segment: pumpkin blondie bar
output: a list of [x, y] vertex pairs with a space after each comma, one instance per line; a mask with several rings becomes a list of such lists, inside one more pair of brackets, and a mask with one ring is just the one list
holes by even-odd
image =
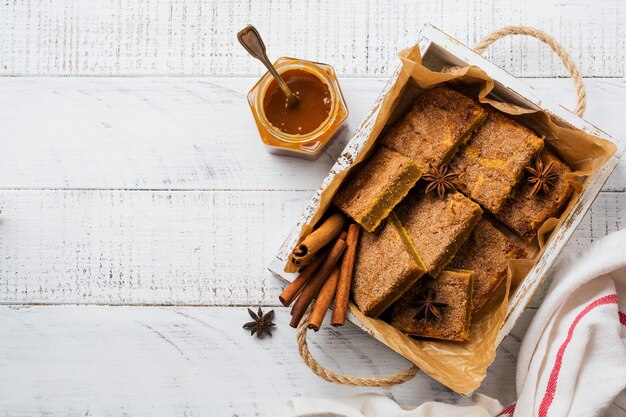
[[544, 167], [549, 167], [549, 171], [555, 178], [549, 185], [547, 194], [544, 195], [541, 191], [533, 195], [533, 185], [528, 181], [529, 173], [527, 173], [515, 190], [514, 195], [507, 199], [502, 208], [495, 217], [521, 237], [527, 241], [531, 241], [536, 235], [539, 228], [549, 218], [558, 216], [566, 205], [573, 191], [572, 187], [565, 176], [573, 171], [553, 152], [545, 148], [538, 155]]
[[447, 193], [442, 199], [434, 193], [426, 193], [421, 185], [413, 189], [394, 211], [407, 232], [411, 242], [416, 251], [423, 260], [431, 276], [436, 277], [439, 273], [454, 256], [481, 217], [482, 211], [479, 205], [457, 192]]
[[420, 280], [393, 305], [390, 324], [407, 335], [457, 341], [469, 340], [470, 332], [473, 281], [474, 277], [474, 271], [452, 270], [443, 270], [437, 278], [427, 277]]
[[422, 261], [409, 244], [406, 234], [392, 212], [375, 233], [363, 232], [357, 247], [351, 292], [354, 302], [365, 315], [375, 317], [379, 315], [394, 302], [405, 292], [421, 277], [426, 273], [426, 269]]
[[485, 122], [475, 134], [455, 156], [450, 165], [451, 171], [459, 175], [454, 182], [460, 191], [493, 213], [497, 213], [520, 179], [525, 169], [537, 153], [543, 146], [543, 139], [526, 127], [491, 108]]
[[472, 306], [472, 314], [475, 314], [482, 309], [495, 291], [505, 278], [508, 271], [508, 260], [524, 258], [528, 255], [525, 250], [509, 241], [507, 237], [487, 220], [481, 220], [476, 226], [465, 243], [459, 250], [456, 256], [449, 265], [449, 268], [475, 271]]
[[416, 183], [422, 172], [412, 160], [396, 152], [385, 147], [381, 147], [376, 152], [339, 191], [334, 200], [334, 204], [368, 231], [372, 232]]
[[411, 108], [403, 118], [394, 124], [381, 140], [382, 144], [412, 159], [424, 171], [431, 165], [437, 167], [450, 161], [459, 146], [465, 143], [473, 131], [477, 129], [487, 116], [486, 110], [471, 98], [453, 89], [446, 87], [436, 87], [420, 94]]

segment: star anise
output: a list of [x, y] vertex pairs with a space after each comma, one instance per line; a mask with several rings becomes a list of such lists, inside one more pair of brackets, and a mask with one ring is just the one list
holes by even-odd
[[423, 319], [429, 322], [435, 320], [440, 321], [443, 317], [443, 311], [447, 308], [447, 304], [436, 300], [436, 293], [432, 288], [428, 288], [421, 293], [418, 299], [413, 301], [411, 304], [418, 308], [414, 317], [416, 320]]
[[271, 321], [274, 317], [274, 310], [270, 310], [269, 312], [264, 315], [260, 306], [258, 309], [258, 313], [256, 314], [248, 307], [248, 312], [254, 321], [244, 324], [243, 327], [244, 329], [251, 330], [251, 337], [256, 333], [257, 337], [261, 337], [265, 333], [269, 334], [269, 336], [272, 336], [271, 331], [271, 327], [276, 325]]
[[449, 169], [447, 165], [443, 165], [438, 168], [436, 168], [429, 164], [429, 171], [421, 177], [428, 183], [426, 189], [426, 193], [436, 189], [440, 198], [443, 198], [447, 190], [452, 191], [456, 189], [452, 181], [459, 175], [448, 171]]
[[541, 158], [537, 158], [534, 167], [527, 167], [527, 169], [530, 174], [528, 177], [528, 182], [534, 185], [531, 191], [531, 196], [535, 196], [540, 190], [545, 195], [547, 195], [551, 186], [552, 186], [554, 181], [558, 178], [558, 174], [551, 172], [554, 161], [550, 161], [545, 167]]

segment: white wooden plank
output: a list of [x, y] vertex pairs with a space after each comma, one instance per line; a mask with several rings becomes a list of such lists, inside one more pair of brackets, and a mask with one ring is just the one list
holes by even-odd
[[[52, 78], [4, 78], [0, 80], [0, 136], [4, 139], [3, 151], [0, 155], [0, 188], [11, 189], [36, 188], [162, 189], [223, 190], [316, 190], [350, 137], [367, 112], [384, 84], [385, 79], [343, 79], [342, 84], [351, 112], [349, 126], [320, 159], [314, 162], [269, 155], [264, 151], [245, 100], [245, 94], [255, 82], [256, 78]], [[622, 122], [622, 110], [626, 104], [626, 80], [622, 79], [587, 79], [589, 107], [587, 119], [615, 137], [626, 138], [626, 127]], [[573, 87], [567, 79], [528, 79], [541, 94], [573, 107]], [[626, 191], [626, 166], [623, 161], [605, 188], [611, 191]]]
[[[0, 367], [2, 374], [0, 385], [0, 414], [4, 416], [41, 415], [52, 416], [117, 415], [141, 416], [206, 415], [270, 416], [280, 415], [286, 401], [293, 396], [335, 397], [374, 391], [390, 396], [406, 407], [433, 400], [457, 403], [467, 401], [422, 373], [410, 382], [391, 389], [351, 388], [328, 383], [315, 376], [300, 359], [295, 345], [295, 331], [288, 326], [289, 311], [285, 308], [276, 308], [277, 327], [271, 339], [253, 339], [240, 326], [250, 319], [244, 307], [180, 308], [126, 307], [87, 307], [57, 306], [53, 307], [0, 307]], [[409, 364], [397, 354], [351, 325], [335, 330], [326, 323], [320, 332], [309, 336], [312, 351], [325, 366], [352, 375], [383, 375], [402, 369]], [[534, 313], [529, 309], [504, 343], [480, 391], [507, 404], [514, 400], [515, 364], [520, 341]]]
[[[310, 196], [310, 192], [231, 192], [77, 190], [61, 191], [0, 191], [0, 275], [0, 301], [6, 304], [43, 303], [219, 305], [275, 304], [283, 284], [265, 270], [283, 239], [296, 221]], [[626, 193], [602, 193], [565, 251], [585, 246], [610, 232], [626, 226], [622, 208], [626, 206]]]
[[[558, 2], [502, 0], [497, 2], [489, 0], [439, 0], [426, 2], [370, 0], [364, 3], [356, 0], [336, 2], [325, 0], [302, 2], [279, 1], [193, 0], [182, 2], [168, 2], [161, 0], [142, 0], [131, 2], [89, 0], [42, 1], [17, 0], [4, 5], [0, 19], [0, 74], [23, 75], [247, 75], [261, 73], [261, 65], [248, 57], [235, 40], [235, 32], [249, 21], [256, 24], [266, 39], [271, 56], [289, 55], [333, 63], [341, 74], [363, 76], [389, 75], [395, 66], [395, 51], [414, 44], [419, 29], [427, 21], [434, 24], [470, 46], [492, 31], [504, 25], [519, 24], [534, 26], [545, 30], [559, 40], [572, 55], [585, 76], [624, 77], [624, 51], [626, 47], [626, 6], [619, 0], [596, 2], [570, 0]], [[487, 52], [489, 57], [522, 76], [552, 77], [565, 74], [560, 62], [548, 48], [531, 39], [517, 38], [502, 41]]]
[[[314, 162], [270, 155], [264, 150], [244, 95], [257, 82], [254, 78], [187, 79], [19, 78], [0, 81], [0, 137], [6, 138], [6, 149], [0, 155], [0, 188], [105, 188], [180, 189], [316, 189], [347, 140], [351, 130], [346, 130], [320, 159]], [[350, 126], [355, 127], [368, 111], [375, 96], [384, 84], [383, 80], [368, 81], [365, 87], [352, 80], [346, 83], [346, 95], [351, 107]]]
[[25, 303], [182, 304], [234, 305], [248, 304], [247, 299], [270, 304], [275, 302], [280, 285], [265, 267], [289, 229], [295, 223], [309, 192], [195, 192], [45, 191], [28, 191], [6, 191], [1, 198], [0, 258], [4, 260], [0, 274], [0, 298], [2, 303]]

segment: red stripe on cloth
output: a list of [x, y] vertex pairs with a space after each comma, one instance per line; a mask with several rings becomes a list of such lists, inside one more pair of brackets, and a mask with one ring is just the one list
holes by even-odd
[[612, 294], [600, 298], [587, 305], [577, 316], [569, 327], [567, 336], [565, 340], [561, 345], [557, 353], [556, 359], [549, 377], [547, 388], [539, 408], [538, 417], [547, 417], [548, 410], [554, 399], [559, 374], [562, 366], [564, 353], [573, 336], [574, 330], [583, 317], [591, 311], [599, 306], [618, 303], [618, 299], [616, 294]]
[[619, 314], [619, 318], [621, 325], [622, 325], [626, 326], [626, 314], [620, 311], [617, 313]]
[[514, 403], [512, 404], [503, 410], [498, 414], [497, 413], [496, 417], [508, 415], [512, 414], [515, 411], [516, 403]]

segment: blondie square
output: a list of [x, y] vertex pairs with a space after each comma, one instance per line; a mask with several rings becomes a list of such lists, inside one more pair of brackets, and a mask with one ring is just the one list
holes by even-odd
[[507, 275], [509, 260], [527, 257], [526, 251], [509, 241], [507, 237], [488, 221], [482, 219], [476, 226], [469, 237], [450, 264], [449, 268], [456, 269], [471, 270], [475, 272], [472, 305], [472, 314], [475, 314], [481, 310]]
[[[456, 341], [464, 341], [469, 339], [470, 333], [472, 288], [473, 286], [474, 272], [459, 270], [443, 270], [437, 278], [426, 277], [420, 280], [392, 306], [391, 325], [408, 335]], [[433, 307], [429, 307], [429, 300], [434, 302]], [[440, 318], [433, 314], [438, 313]]]
[[457, 91], [447, 87], [437, 87], [419, 94], [414, 104], [405, 116], [391, 127], [381, 140], [382, 144], [412, 159], [424, 171], [428, 169], [429, 164], [436, 167], [449, 162], [459, 146], [465, 143], [473, 131], [477, 129], [487, 116], [487, 112], [471, 98]]
[[334, 204], [363, 227], [366, 231], [372, 232], [416, 183], [422, 172], [412, 160], [396, 152], [385, 147], [381, 147], [339, 191], [334, 200]]
[[454, 182], [460, 191], [493, 213], [498, 213], [504, 203], [522, 176], [525, 169], [543, 146], [543, 140], [526, 127], [495, 110], [490, 110], [487, 119], [468, 142], [455, 156], [450, 165], [452, 171], [459, 175]]
[[548, 219], [559, 215], [569, 200], [573, 190], [564, 175], [573, 172], [556, 154], [544, 147], [539, 156], [545, 168], [552, 163], [550, 172], [556, 175], [556, 179], [552, 183], [546, 196], [541, 192], [532, 195], [533, 184], [528, 182], [528, 172], [514, 191], [514, 195], [507, 199], [500, 211], [496, 216], [498, 219], [526, 241], [530, 241], [535, 237], [540, 226]]
[[359, 309], [367, 316], [375, 317], [380, 314], [394, 302], [416, 282], [420, 277], [426, 273], [426, 269], [418, 255], [413, 251], [408, 242], [400, 224], [393, 213], [381, 224], [381, 226], [375, 233], [363, 232], [358, 245], [353, 275], [352, 290], [352, 297]]
[[431, 276], [436, 277], [439, 273], [454, 256], [481, 217], [482, 211], [479, 205], [457, 192], [447, 193], [442, 199], [434, 193], [426, 193], [421, 185], [413, 189], [394, 211], [407, 232], [413, 246], [423, 261]]

